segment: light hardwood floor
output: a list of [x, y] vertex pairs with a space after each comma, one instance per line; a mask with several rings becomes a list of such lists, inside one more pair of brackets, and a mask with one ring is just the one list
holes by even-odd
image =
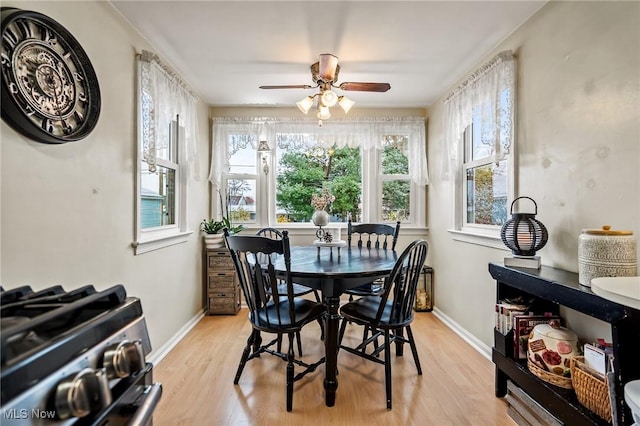
[[[285, 362], [269, 354], [248, 362], [238, 385], [232, 383], [241, 354], [250, 331], [246, 308], [234, 316], [206, 316], [154, 370], [154, 380], [163, 383], [163, 396], [154, 416], [154, 426], [199, 425], [348, 425], [352, 426], [401, 425], [516, 425], [507, 414], [506, 402], [494, 396], [494, 366], [437, 319], [432, 313], [418, 312], [412, 326], [424, 375], [418, 376], [408, 346], [403, 357], [392, 355], [393, 395], [393, 410], [386, 411], [384, 380], [384, 367], [343, 351], [338, 356], [339, 382], [335, 407], [325, 407], [323, 383], [324, 366], [294, 384], [293, 411], [287, 414], [285, 404]], [[302, 334], [304, 360], [315, 360], [324, 353], [317, 322], [306, 326]], [[353, 344], [361, 335], [361, 328], [349, 324], [344, 343]]]

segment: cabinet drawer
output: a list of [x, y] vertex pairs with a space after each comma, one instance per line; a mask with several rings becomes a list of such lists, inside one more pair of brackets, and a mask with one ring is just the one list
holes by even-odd
[[219, 273], [221, 274], [209, 275], [208, 278], [208, 290], [215, 290], [219, 291], [225, 289], [233, 290], [236, 286], [236, 278], [235, 273]]
[[208, 260], [208, 268], [217, 269], [226, 269], [233, 270], [234, 266], [230, 254], [228, 250], [225, 249], [220, 251], [210, 251], [207, 256]]
[[209, 297], [209, 314], [234, 314], [238, 312], [239, 308], [234, 294], [230, 292], [230, 297]]

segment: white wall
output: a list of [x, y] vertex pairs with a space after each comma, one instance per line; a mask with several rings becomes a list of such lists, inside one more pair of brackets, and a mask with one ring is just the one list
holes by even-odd
[[36, 11], [51, 17], [68, 29], [81, 44], [91, 60], [98, 77], [102, 99], [102, 109], [97, 127], [85, 140], [59, 145], [50, 145], [34, 142], [17, 133], [3, 121], [1, 126], [0, 283], [6, 288], [30, 284], [35, 290], [58, 284], [70, 289], [86, 284], [102, 289], [121, 283], [130, 295], [141, 298], [154, 349], [158, 349], [203, 308], [201, 269], [201, 238], [198, 231], [200, 220], [209, 216], [207, 172], [209, 154], [208, 112], [205, 103], [199, 102], [199, 149], [203, 174], [201, 181], [189, 184], [189, 226], [194, 232], [186, 243], [135, 256], [131, 244], [134, 238], [136, 125], [135, 83], [136, 79], [135, 54], [143, 49], [154, 50], [106, 1], [65, 2], [51, 1], [41, 2], [3, 1], [1, 5]]
[[[558, 2], [549, 3], [487, 56], [486, 60], [499, 51], [513, 49], [518, 57], [517, 143], [518, 187], [516, 194], [532, 197], [538, 204], [538, 218], [547, 226], [550, 235], [548, 245], [540, 251], [543, 264], [577, 272], [578, 237], [582, 229], [611, 224], [614, 228], [632, 230], [637, 237], [640, 231], [640, 2]], [[488, 261], [501, 261], [508, 252], [452, 240], [447, 230], [452, 227], [453, 190], [450, 181], [441, 180], [440, 160], [430, 162], [430, 178], [428, 212], [433, 265], [435, 272], [435, 305], [446, 315], [488, 346], [492, 346], [493, 308], [495, 301], [495, 285], [487, 270]], [[428, 155], [430, 159], [439, 159], [443, 153], [443, 103], [439, 101], [429, 109]], [[567, 324], [585, 338], [606, 337], [609, 333], [605, 324], [566, 310]]]

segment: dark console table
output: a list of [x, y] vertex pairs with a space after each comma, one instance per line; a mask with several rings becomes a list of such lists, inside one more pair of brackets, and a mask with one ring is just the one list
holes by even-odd
[[[543, 266], [540, 270], [508, 267], [495, 263], [490, 263], [488, 267], [490, 273], [497, 283], [496, 300], [520, 296], [534, 299], [534, 310], [558, 313], [561, 305], [598, 319], [610, 324], [614, 356], [614, 367], [616, 374], [616, 410], [618, 425], [631, 425], [633, 421], [631, 414], [624, 402], [624, 384], [631, 380], [640, 379], [640, 358], [636, 349], [640, 339], [640, 311], [636, 309], [605, 299], [595, 294], [587, 287], [581, 286], [578, 281], [578, 274], [550, 267]], [[507, 379], [511, 380], [548, 411], [567, 425], [604, 425], [609, 424], [587, 409], [578, 402], [573, 390], [560, 388], [543, 381], [528, 371], [525, 360], [514, 360], [512, 347], [513, 343], [496, 331], [492, 359], [495, 364], [495, 393], [498, 398], [507, 394]]]

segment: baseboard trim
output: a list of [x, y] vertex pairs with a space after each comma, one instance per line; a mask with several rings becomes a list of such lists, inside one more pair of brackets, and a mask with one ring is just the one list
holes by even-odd
[[435, 306], [432, 313], [448, 327], [476, 350], [483, 356], [490, 361], [492, 361], [491, 356], [491, 348], [478, 339], [437, 308]]
[[175, 334], [161, 347], [158, 350], [154, 351], [147, 361], [152, 363], [156, 367], [168, 354], [204, 316], [204, 309], [199, 312], [193, 317]]

